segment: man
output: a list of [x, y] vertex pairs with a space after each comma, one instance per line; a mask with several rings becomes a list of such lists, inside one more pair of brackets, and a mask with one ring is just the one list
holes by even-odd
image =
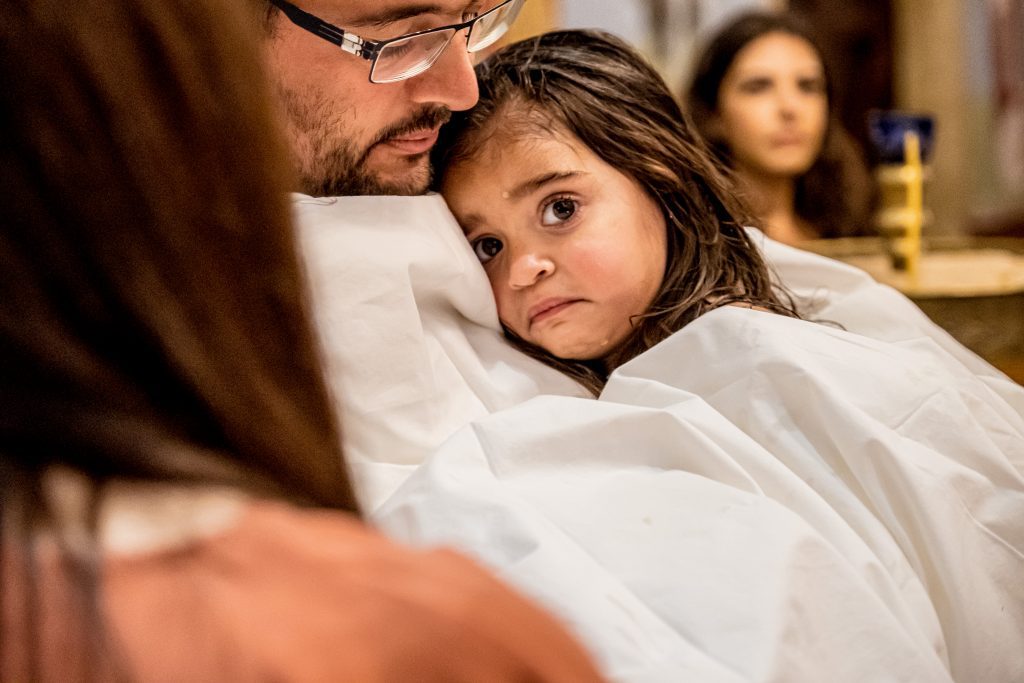
[[[402, 290], [410, 269], [394, 247], [421, 242], [409, 257], [413, 268], [439, 275], [461, 266], [450, 259], [464, 239], [441, 200], [411, 203], [381, 197], [360, 202], [353, 198], [368, 195], [423, 195], [431, 181], [430, 152], [451, 112], [471, 108], [479, 98], [472, 54], [497, 42], [515, 20], [524, 0], [295, 0], [256, 0], [264, 13], [265, 49], [299, 180], [297, 190], [312, 197], [346, 197], [341, 227], [329, 216], [324, 230], [314, 235], [317, 221], [325, 217], [307, 201], [297, 203], [296, 212], [314, 285], [315, 307], [345, 428], [346, 454], [368, 509], [387, 496], [421, 460], [455, 429], [493, 410], [518, 404], [539, 393], [579, 393], [575, 383], [547, 367], [510, 349], [495, 327], [468, 311], [448, 309], [442, 316], [418, 310], [419, 302], [395, 303], [392, 290]], [[471, 361], [457, 364], [461, 391], [448, 391], [446, 383], [422, 374], [438, 374], [418, 353], [392, 353], [391, 341], [422, 333], [434, 344], [440, 337], [447, 356]], [[444, 417], [411, 431], [376, 407], [380, 390], [387, 405], [432, 405], [432, 414]], [[400, 205], [404, 214], [397, 221], [408, 235], [396, 240], [384, 227], [383, 212], [394, 218]], [[324, 281], [324, 258], [334, 258], [346, 281]], [[508, 369], [499, 381], [465, 366], [475, 364]], [[366, 356], [387, 357], [383, 375]], [[476, 293], [493, 309], [485, 281]], [[389, 458], [396, 467], [381, 471], [381, 461]], [[424, 383], [439, 390], [416, 393]], [[336, 316], [324, 312], [335, 308], [345, 312]]]
[[[479, 50], [497, 40], [514, 20], [523, 0], [500, 3], [477, 0], [437, 0], [432, 2], [352, 0], [307, 0], [300, 8], [287, 2], [273, 0], [269, 23], [268, 59], [284, 111], [288, 135], [304, 193], [314, 196], [385, 194], [412, 195], [424, 193], [430, 181], [429, 152], [451, 111], [470, 108], [477, 101], [477, 88], [469, 50]], [[429, 29], [437, 29], [403, 41], [400, 37]], [[363, 49], [366, 58], [352, 53]], [[493, 10], [485, 17], [481, 10]], [[455, 30], [441, 29], [453, 25]]]

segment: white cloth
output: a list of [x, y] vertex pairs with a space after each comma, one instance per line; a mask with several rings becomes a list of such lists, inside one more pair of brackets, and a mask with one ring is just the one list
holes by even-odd
[[557, 612], [590, 647], [610, 678], [621, 681], [943, 681], [1024, 681], [1024, 413], [1024, 392], [928, 321], [912, 303], [853, 268], [764, 240], [765, 255], [811, 316], [841, 323], [845, 330], [734, 307], [711, 312], [614, 373], [600, 400], [586, 399], [574, 385], [502, 344], [485, 277], [439, 197], [300, 200], [298, 210], [331, 384], [341, 401], [347, 453], [355, 458], [363, 497], [380, 527], [409, 543], [452, 543], [473, 554]]
[[440, 195], [421, 197], [354, 197], [318, 199], [297, 195], [295, 210], [331, 390], [338, 401], [346, 455], [360, 496], [368, 510], [387, 497], [418, 465], [450, 435], [471, 420], [542, 394], [587, 395], [585, 391], [560, 373], [510, 348], [503, 338], [486, 276]]

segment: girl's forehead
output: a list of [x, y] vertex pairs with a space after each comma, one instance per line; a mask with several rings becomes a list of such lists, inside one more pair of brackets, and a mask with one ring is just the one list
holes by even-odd
[[738, 51], [729, 70], [735, 72], [766, 70], [783, 66], [794, 66], [819, 70], [823, 69], [821, 59], [815, 47], [803, 37], [782, 31], [773, 31], [761, 35], [751, 40]]
[[532, 113], [510, 110], [508, 115], [502, 113], [495, 116], [489, 126], [490, 130], [482, 130], [465, 160], [473, 162], [492, 163], [519, 157], [535, 155], [542, 150], [549, 151], [556, 147], [566, 147], [566, 151], [584, 149], [585, 145], [563, 124], [548, 116], [542, 118]]
[[562, 127], [540, 130], [536, 128], [498, 131], [492, 134], [469, 154], [461, 156], [445, 169], [441, 189], [449, 201], [463, 199], [467, 202], [480, 202], [480, 197], [498, 195], [519, 200], [529, 197], [533, 190], [523, 190], [543, 186], [537, 179], [542, 177], [546, 182], [556, 178], [585, 178], [601, 177], [613, 169], [581, 141]]

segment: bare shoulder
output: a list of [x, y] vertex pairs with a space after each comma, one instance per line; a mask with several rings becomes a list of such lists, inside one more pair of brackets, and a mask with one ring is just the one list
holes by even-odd
[[220, 678], [361, 681], [578, 681], [599, 680], [584, 653], [551, 617], [512, 591], [467, 558], [447, 550], [421, 551], [400, 547], [347, 516], [332, 512], [305, 510], [277, 503], [251, 504], [233, 528], [183, 548], [112, 560], [108, 580], [108, 602], [139, 680], [166, 679], [169, 672], [192, 679], [214, 675]]

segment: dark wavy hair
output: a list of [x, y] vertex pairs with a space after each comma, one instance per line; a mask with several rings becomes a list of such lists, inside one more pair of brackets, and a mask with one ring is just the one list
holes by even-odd
[[[58, 465], [77, 471], [91, 483], [94, 512], [110, 479], [228, 485], [294, 502], [357, 511], [309, 317], [287, 194], [292, 176], [258, 49], [259, 36], [241, 6], [227, 0], [25, 0], [0, 3], [0, 122], [5, 140], [0, 147], [0, 494], [0, 675], [24, 667], [23, 681], [40, 679], [39, 657], [21, 657], [40, 634], [33, 631], [35, 578], [31, 550], [37, 530], [59, 528], [43, 488], [47, 471]], [[62, 620], [69, 629], [77, 617], [90, 622], [81, 629], [96, 650], [92, 675], [102, 671], [102, 626], [96, 538], [85, 554], [64, 548], [76, 594], [86, 606]], [[67, 652], [37, 652], [41, 656], [70, 656], [89, 644], [68, 642]], [[23, 606], [18, 624], [2, 607]]]
[[598, 394], [611, 370], [641, 353], [711, 309], [738, 301], [795, 317], [790, 298], [774, 287], [767, 267], [744, 227], [748, 215], [733, 197], [731, 186], [682, 112], [661, 77], [635, 50], [614, 36], [602, 32], [573, 30], [552, 32], [509, 45], [477, 66], [481, 100], [471, 111], [455, 114], [443, 133], [434, 155], [440, 183], [449, 166], [474, 154], [496, 130], [522, 125], [524, 131], [567, 130], [611, 166], [636, 180], [658, 203], [666, 220], [668, 249], [664, 279], [649, 310], [635, 319], [633, 331], [621, 345], [602, 361], [583, 361], [555, 358], [537, 346], [524, 342], [506, 328], [505, 333], [521, 349], [581, 382]]
[[802, 18], [793, 14], [755, 11], [742, 14], [727, 24], [709, 41], [697, 60], [692, 79], [688, 88], [684, 88], [687, 112], [718, 158], [727, 166], [731, 165], [731, 154], [726, 142], [712, 131], [712, 122], [717, 113], [720, 87], [738, 53], [753, 40], [770, 33], [784, 33], [804, 39], [814, 50], [823, 66], [828, 104], [828, 123], [821, 152], [810, 169], [796, 180], [795, 205], [796, 214], [816, 228], [821, 238], [871, 234], [870, 219], [872, 186], [859, 148], [839, 122], [834, 103], [833, 81], [825, 55], [817, 38]]

